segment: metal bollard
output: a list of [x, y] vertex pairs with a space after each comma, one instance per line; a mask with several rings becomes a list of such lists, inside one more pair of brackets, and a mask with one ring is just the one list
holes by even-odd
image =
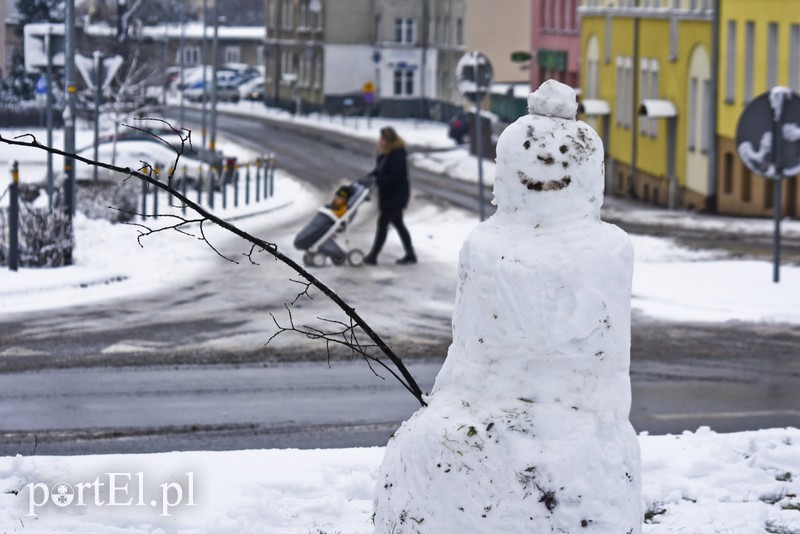
[[263, 188], [263, 198], [266, 200], [269, 196], [269, 189], [268, 185], [269, 177], [269, 170], [270, 160], [268, 155], [264, 154], [263, 158], [264, 162]]
[[144, 221], [147, 217], [147, 205], [148, 183], [144, 180], [142, 180], [142, 194], [141, 217]]
[[273, 152], [270, 155], [270, 161], [269, 192], [269, 197], [272, 197], [274, 194], [274, 178], [276, 163], [276, 156]]
[[256, 161], [256, 169], [255, 186], [255, 201], [257, 204], [260, 200], [260, 186], [262, 169], [263, 163], [259, 157]]
[[18, 189], [19, 179], [19, 174], [18, 163], [16, 160], [11, 162], [10, 169], [12, 181], [9, 187], [9, 251], [9, 256], [8, 263], [10, 271], [17, 271], [19, 260], [19, 193]]
[[220, 184], [222, 196], [222, 208], [225, 209], [227, 208], [227, 193], [228, 189], [227, 178], [230, 168], [227, 163], [224, 163], [220, 172]]
[[234, 171], [233, 175], [234, 197], [234, 207], [238, 207], [239, 203], [239, 173], [238, 168], [238, 164], [237, 164]]
[[196, 202], [199, 206], [202, 202], [202, 190], [203, 174], [202, 165], [198, 165], [198, 177], [195, 184], [196, 192]]
[[249, 205], [250, 199], [250, 183], [251, 179], [250, 170], [250, 166], [249, 162], [246, 166], [245, 189], [245, 205]]
[[214, 205], [214, 183], [216, 179], [216, 172], [214, 166], [210, 166], [208, 173], [208, 205], [209, 209], [213, 209]]
[[[153, 217], [157, 219], [158, 218], [159, 202], [159, 188], [154, 186], [153, 191]], [[153, 170], [153, 175], [155, 175], [155, 178], [158, 179], [159, 171], [160, 168], [157, 162]]]
[[[183, 168], [181, 188], [181, 192], [184, 198], [186, 198], [187, 192], [187, 178], [188, 170], [186, 165], [184, 165]], [[187, 207], [185, 202], [182, 202], [181, 210], [184, 215], [186, 214]]]

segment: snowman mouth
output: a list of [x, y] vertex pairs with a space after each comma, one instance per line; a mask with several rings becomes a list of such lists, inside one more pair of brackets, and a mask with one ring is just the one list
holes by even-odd
[[565, 176], [559, 180], [540, 181], [532, 178], [527, 175], [522, 171], [518, 171], [518, 175], [522, 184], [529, 190], [540, 192], [541, 191], [555, 191], [563, 189], [570, 185], [571, 181], [572, 181], [570, 176]]

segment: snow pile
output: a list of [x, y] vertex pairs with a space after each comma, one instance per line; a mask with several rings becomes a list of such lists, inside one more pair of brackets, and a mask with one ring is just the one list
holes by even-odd
[[[371, 494], [384, 448], [356, 448], [321, 450], [260, 450], [217, 452], [182, 452], [134, 455], [0, 457], [0, 532], [107, 534], [114, 532], [133, 534], [180, 532], [187, 534], [228, 533], [288, 534], [366, 534], [373, 530]], [[775, 429], [719, 435], [703, 427], [696, 432], [662, 436], [641, 435], [644, 512], [647, 518], [642, 530], [646, 534], [792, 533], [800, 527], [800, 475], [800, 429]], [[75, 502], [63, 508], [50, 501], [31, 510], [31, 483], [48, 485], [90, 483], [97, 479], [104, 484], [98, 505], [93, 492], [87, 490], [84, 507]], [[162, 484], [181, 481], [186, 491], [180, 504], [167, 508], [168, 516], [163, 516]], [[117, 503], [132, 501], [129, 505], [109, 505], [109, 473], [131, 473], [131, 478], [117, 477]], [[187, 473], [192, 473], [193, 505], [189, 501]], [[140, 486], [148, 498], [139, 505]], [[36, 503], [44, 502], [41, 490], [37, 490]], [[530, 507], [541, 506], [530, 496]], [[177, 493], [171, 493], [171, 502], [178, 502]]]
[[634, 249], [622, 231], [599, 220], [603, 183], [602, 142], [587, 124], [562, 117], [575, 97], [571, 88], [550, 80], [530, 98], [533, 114], [521, 118], [505, 130], [498, 141], [495, 185], [496, 215], [472, 231], [461, 251], [452, 344], [427, 406], [405, 423], [389, 442], [378, 479], [375, 501], [375, 533], [516, 532], [641, 532], [639, 445], [629, 421], [630, 294]]

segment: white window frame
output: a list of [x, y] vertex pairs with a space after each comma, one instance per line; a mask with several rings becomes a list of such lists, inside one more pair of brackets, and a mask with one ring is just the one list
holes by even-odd
[[268, 8], [267, 12], [269, 17], [269, 28], [278, 28], [277, 11], [277, 0], [268, 0]]
[[300, 13], [299, 11], [298, 29], [310, 29], [309, 18], [309, 6], [310, 0], [301, 0], [299, 5]]
[[294, 28], [294, 7], [293, 2], [284, 1], [281, 5], [281, 27], [286, 30], [290, 30]]
[[712, 107], [712, 88], [710, 79], [704, 79], [702, 82], [702, 110], [700, 116], [700, 149], [703, 154], [708, 154], [710, 151], [710, 145], [712, 141], [713, 131], [711, 127], [710, 114]]
[[792, 24], [790, 27], [790, 48], [789, 59], [790, 63], [789, 68], [789, 86], [796, 92], [800, 92], [800, 24]]
[[696, 122], [698, 106], [699, 79], [695, 77], [691, 77], [690, 82], [687, 124], [688, 129], [687, 134], [687, 143], [689, 151], [694, 152], [696, 151], [697, 143], [697, 133]]
[[744, 99], [745, 103], [749, 103], [754, 98], [754, 91], [753, 80], [755, 64], [754, 50], [755, 46], [755, 23], [747, 20], [745, 28], [745, 64], [744, 81], [745, 85], [744, 90]]
[[631, 127], [632, 121], [631, 113], [633, 88], [633, 62], [631, 57], [627, 56], [617, 56], [617, 63], [617, 126], [628, 129]]
[[[650, 78], [649, 74], [650, 66], [650, 61], [646, 58], [640, 58], [640, 94], [644, 98], [650, 98]], [[639, 133], [642, 135], [646, 135], [649, 130], [649, 123], [650, 119], [644, 120], [640, 117], [639, 124]]]
[[394, 42], [404, 44], [413, 44], [416, 39], [416, 21], [414, 18], [406, 17], [396, 17], [394, 24]]
[[322, 75], [322, 65], [323, 65], [321, 57], [319, 55], [315, 55], [314, 62], [314, 71], [313, 88], [318, 89], [321, 87]]
[[631, 57], [627, 57], [625, 62], [626, 92], [625, 110], [626, 126], [629, 130], [633, 124], [632, 109], [633, 98], [634, 72], [633, 61]]
[[616, 63], [616, 117], [615, 124], [619, 127], [624, 127], [624, 70], [623, 57], [618, 55]]
[[241, 46], [237, 45], [226, 45], [224, 51], [224, 55], [223, 55], [225, 63], [241, 63]]
[[766, 64], [767, 64], [767, 81], [768, 89], [770, 89], [778, 84], [777, 77], [778, 76], [777, 72], [778, 56], [779, 52], [778, 47], [779, 31], [778, 22], [768, 22], [768, 40]]
[[181, 59], [184, 66], [194, 66], [199, 64], [201, 52], [200, 47], [195, 45], [185, 45], [178, 50], [177, 64], [181, 64]]
[[[660, 95], [660, 67], [658, 59], [651, 59], [650, 66], [650, 98], [654, 99], [658, 99]], [[652, 139], [656, 139], [658, 134], [659, 121], [655, 119], [649, 119], [649, 134]]]
[[393, 73], [393, 96], [414, 96], [414, 82], [415, 84], [414, 70], [410, 69], [395, 69]]
[[729, 103], [735, 102], [736, 94], [737, 44], [737, 21], [729, 19], [727, 27], [727, 48], [726, 67], [725, 90], [725, 101]]

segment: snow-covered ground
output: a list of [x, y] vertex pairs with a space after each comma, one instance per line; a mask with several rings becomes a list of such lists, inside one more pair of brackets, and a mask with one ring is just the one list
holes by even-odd
[[[382, 448], [308, 451], [278, 450], [114, 456], [0, 458], [0, 532], [246, 532], [320, 534], [371, 532], [371, 496]], [[755, 432], [720, 434], [703, 429], [677, 436], [641, 436], [645, 509], [653, 513], [644, 533], [783, 533], [800, 532], [800, 431], [796, 429], [766, 429]], [[800, 267], [783, 265], [780, 284], [772, 284], [771, 265], [768, 261], [731, 261], [712, 251], [689, 251], [666, 239], [634, 236], [635, 260], [632, 307], [663, 320], [775, 322], [800, 325]], [[217, 259], [209, 249], [187, 243], [185, 236], [162, 234], [138, 247], [135, 228], [80, 217], [76, 218], [76, 265], [59, 270], [0, 270], [0, 314], [65, 306], [155, 289], [166, 281], [145, 268], [157, 257], [163, 272], [189, 272]], [[465, 179], [474, 179], [478, 163], [447, 139], [444, 126], [399, 120], [393, 123], [404, 138], [417, 144], [451, 149], [417, 157], [416, 164], [438, 166]], [[477, 222], [472, 214], [453, 209], [424, 218], [425, 230], [409, 224], [412, 234], [443, 232], [453, 246], [443, 246], [435, 239], [417, 241], [421, 256], [457, 263], [458, 245]], [[278, 219], [298, 210], [312, 210], [320, 199], [291, 177], [278, 172], [275, 196], [249, 216]], [[74, 491], [79, 483], [92, 484], [97, 478], [106, 485], [97, 506], [91, 485], [85, 488], [86, 507], [74, 503], [61, 508], [52, 503], [35, 508], [36, 517], [29, 516], [29, 502], [43, 502], [44, 488], [25, 485], [67, 483]], [[736, 225], [743, 231], [764, 232], [772, 222], [711, 217], [639, 207], [630, 216], [651, 220], [668, 218], [686, 225]], [[282, 120], [303, 121], [318, 127], [337, 128], [374, 140], [385, 121], [339, 121], [321, 117], [299, 119], [243, 102], [236, 107], [245, 113], [265, 113]], [[0, 145], [0, 163], [19, 159], [23, 181], [42, 179], [45, 154]], [[131, 478], [115, 477], [116, 494], [108, 494], [109, 473], [128, 473]], [[182, 504], [164, 512], [163, 502], [178, 502], [178, 488], [170, 482], [181, 482]], [[798, 221], [786, 221], [784, 232], [800, 233]], [[228, 146], [242, 160], [255, 156], [244, 149]], [[89, 145], [92, 132], [79, 132], [79, 146]], [[5, 191], [9, 177], [1, 173], [0, 193]], [[485, 177], [493, 176], [493, 163], [487, 162]], [[229, 207], [224, 217], [244, 215]], [[146, 499], [139, 499], [139, 486], [145, 486]], [[111, 497], [117, 503], [132, 503], [109, 507]], [[194, 505], [188, 505], [190, 484]], [[97, 284], [111, 280], [124, 280], [113, 284]]]

